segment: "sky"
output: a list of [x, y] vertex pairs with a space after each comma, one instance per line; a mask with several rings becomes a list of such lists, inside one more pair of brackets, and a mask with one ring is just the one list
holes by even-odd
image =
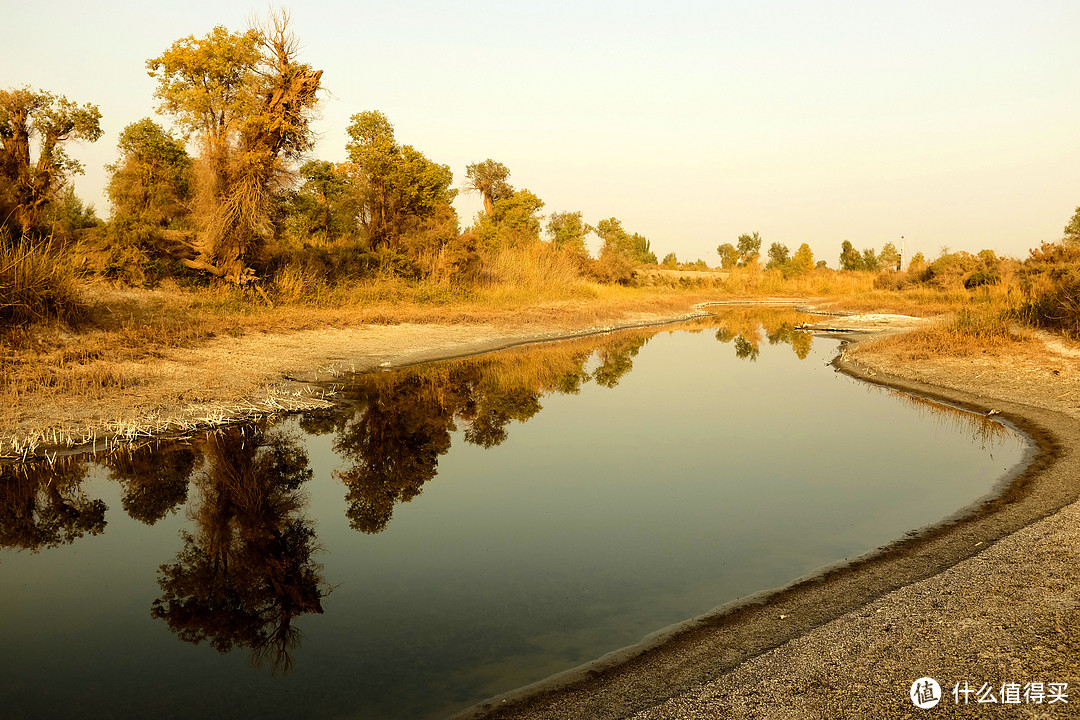
[[[350, 116], [378, 109], [394, 123], [397, 140], [452, 168], [459, 187], [468, 164], [492, 158], [508, 166], [514, 187], [529, 189], [546, 202], [544, 212], [581, 211], [587, 223], [617, 216], [628, 231], [644, 234], [659, 258], [672, 251], [681, 259], [719, 263], [715, 247], [752, 231], [793, 251], [803, 242], [835, 268], [842, 241], [878, 249], [887, 241], [934, 258], [945, 248], [1021, 257], [1044, 241], [1057, 241], [1080, 201], [1080, 4], [1074, 0], [928, 1], [669, 0], [665, 3], [576, 1], [328, 0], [286, 2], [305, 62], [324, 71], [314, 158], [343, 161]], [[119, 0], [17, 3], [4, 2], [5, 43], [0, 44], [0, 87], [32, 86], [101, 108], [103, 139], [69, 148], [87, 171], [74, 179], [77, 193], [108, 217], [105, 164], [116, 161], [118, 134], [129, 124], [150, 116], [170, 128], [171, 118], [155, 115], [154, 84], [144, 64], [189, 34], [201, 38], [219, 24], [238, 31], [270, 13], [270, 5], [189, 0], [183, 3]], [[462, 195], [455, 204], [465, 227], [482, 207], [479, 197]]]

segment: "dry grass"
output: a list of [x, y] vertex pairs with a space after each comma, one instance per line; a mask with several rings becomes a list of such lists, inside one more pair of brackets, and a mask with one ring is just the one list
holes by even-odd
[[1033, 277], [1027, 290], [1027, 297], [1020, 309], [1020, 316], [1032, 325], [1057, 331], [1073, 339], [1080, 339], [1080, 266], [1073, 264], [1056, 268], [1056, 272], [1043, 274]]
[[13, 241], [6, 234], [0, 237], [0, 330], [5, 326], [16, 326], [51, 318], [56, 318], [69, 322], [76, 320], [82, 315], [83, 308], [77, 292], [75, 275], [69, 263], [50, 242]]
[[779, 270], [764, 271], [758, 265], [746, 268], [733, 268], [725, 279], [717, 283], [717, 289], [738, 296], [782, 295], [787, 296], [851, 296], [865, 293], [873, 290], [876, 273], [839, 273], [828, 270], [819, 270], [803, 275], [785, 278]]
[[569, 254], [552, 249], [548, 243], [533, 243], [520, 247], [510, 247], [502, 249], [491, 257], [483, 259], [480, 275], [479, 290], [492, 298], [499, 298], [506, 302], [519, 303], [523, 300], [530, 301], [571, 297], [593, 297], [597, 295], [596, 286], [585, 281], [582, 277], [576, 260]]
[[868, 343], [864, 346], [867, 352], [888, 353], [905, 360], [925, 360], [937, 357], [965, 357], [978, 354], [995, 354], [1019, 344], [1031, 343], [1035, 335], [1029, 330], [1016, 324], [1009, 311], [995, 308], [974, 309], [962, 308], [957, 312], [925, 327], [901, 334], [887, 336]]

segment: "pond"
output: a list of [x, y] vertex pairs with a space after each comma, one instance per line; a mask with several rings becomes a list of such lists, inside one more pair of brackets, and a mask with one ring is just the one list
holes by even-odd
[[736, 309], [681, 325], [622, 332], [356, 376], [339, 392], [342, 408], [90, 457], [0, 466], [0, 701], [6, 718], [250, 717], [441, 718], [494, 695], [559, 673], [745, 595], [785, 585], [824, 566], [862, 555], [987, 496], [1025, 453], [1027, 440], [999, 422], [852, 380], [827, 366], [838, 345], [796, 329], [803, 317], [787, 309]]

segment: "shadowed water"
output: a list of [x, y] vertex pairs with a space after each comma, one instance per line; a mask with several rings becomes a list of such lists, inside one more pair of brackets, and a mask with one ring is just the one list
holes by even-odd
[[998, 422], [856, 382], [826, 367], [837, 345], [799, 331], [792, 311], [758, 308], [662, 329], [625, 332], [356, 377], [341, 394], [341, 409], [93, 458], [0, 467], [0, 702], [4, 717], [217, 717], [436, 718], [641, 640], [647, 634], [748, 594], [785, 584], [822, 566], [864, 553], [951, 514], [986, 494], [1027, 449], [1023, 439]]

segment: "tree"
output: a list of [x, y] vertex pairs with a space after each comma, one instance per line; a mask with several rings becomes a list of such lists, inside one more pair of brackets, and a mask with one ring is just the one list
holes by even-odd
[[622, 256], [634, 264], [657, 264], [657, 259], [655, 254], [651, 252], [649, 240], [637, 233], [630, 235], [623, 228], [621, 222], [617, 218], [611, 217], [598, 222], [595, 230], [597, 235], [605, 242], [600, 254], [607, 252]]
[[400, 249], [401, 239], [408, 233], [418, 231], [425, 222], [433, 218], [439, 206], [449, 206], [457, 191], [452, 189], [452, 172], [448, 166], [435, 163], [411, 146], [397, 144], [392, 125], [382, 112], [367, 111], [352, 116], [347, 132], [352, 140], [347, 144], [353, 180], [361, 196], [360, 219], [368, 234], [368, 239], [372, 248]]
[[515, 190], [507, 181], [510, 173], [506, 166], [491, 159], [469, 165], [466, 169], [466, 175], [465, 190], [471, 192], [478, 192], [482, 195], [486, 214], [490, 215], [494, 213], [495, 204], [498, 200], [509, 198]]
[[910, 273], [920, 273], [926, 270], [928, 266], [928, 264], [922, 252], [916, 252], [911, 258], [907, 270]]
[[859, 252], [855, 249], [850, 241], [845, 240], [842, 244], [842, 250], [839, 259], [840, 269], [852, 271], [863, 269], [863, 259]]
[[746, 267], [754, 263], [760, 255], [760, 251], [762, 240], [758, 232], [750, 234], [744, 234], [739, 236], [737, 242], [737, 249], [739, 254], [738, 267]]
[[871, 248], [865, 248], [862, 253], [862, 269], [875, 272], [879, 270], [879, 262], [875, 251]]
[[717, 252], [721, 259], [721, 269], [728, 270], [736, 266], [740, 256], [739, 252], [731, 243], [723, 243], [717, 247]]
[[286, 180], [287, 163], [297, 160], [315, 141], [310, 125], [323, 72], [297, 61], [298, 42], [291, 32], [287, 13], [274, 14], [265, 28], [232, 33], [220, 25], [201, 40], [191, 36], [175, 42], [163, 55], [147, 62], [148, 73], [157, 80], [158, 111], [172, 115], [189, 135], [195, 134], [201, 150], [196, 202], [200, 226], [198, 238], [192, 248], [198, 257], [184, 262], [192, 267], [243, 284], [255, 277], [248, 263], [260, 254], [273, 231], [273, 219], [280, 200], [279, 190]]
[[64, 144], [73, 141], [95, 142], [101, 137], [100, 112], [96, 106], [88, 103], [80, 106], [63, 97], [25, 87], [0, 91], [0, 226], [13, 222], [17, 233], [29, 232], [40, 225], [44, 211], [72, 174], [82, 174], [82, 165], [67, 154]]
[[59, 236], [69, 236], [72, 232], [82, 229], [97, 227], [103, 223], [96, 215], [93, 203], [87, 204], [78, 196], [73, 185], [68, 184], [57, 195], [48, 206], [43, 218], [44, 223], [49, 226], [52, 233]]
[[886, 242], [877, 257], [877, 268], [884, 271], [900, 271], [901, 255], [892, 242]]
[[298, 239], [305, 241], [315, 235], [327, 240], [351, 235], [357, 228], [357, 221], [360, 211], [360, 204], [357, 190], [349, 174], [347, 164], [338, 164], [321, 160], [310, 160], [300, 167], [299, 174], [303, 181], [298, 188], [289, 195], [285, 209], [286, 220], [291, 234]]
[[1080, 206], [1078, 206], [1070, 221], [1065, 227], [1063, 233], [1063, 243], [1069, 247], [1080, 247]]
[[169, 227], [188, 213], [191, 197], [192, 161], [183, 142], [175, 138], [149, 117], [129, 125], [121, 132], [117, 146], [122, 156], [117, 162], [106, 166], [111, 175], [107, 190], [113, 209], [113, 216], [156, 227]]
[[635, 254], [636, 260], [642, 264], [657, 264], [657, 260], [656, 256], [650, 249], [650, 243], [647, 238], [635, 232], [631, 237], [631, 245]]
[[583, 221], [581, 211], [552, 213], [549, 217], [546, 229], [553, 245], [558, 248], [567, 250], [583, 256], [588, 252], [585, 243], [585, 236], [592, 232], [593, 228]]
[[678, 268], [678, 263], [676, 253], [670, 251], [663, 259], [660, 265], [666, 269], [671, 269], [673, 270]]
[[514, 191], [510, 196], [497, 200], [492, 216], [504, 237], [509, 239], [511, 244], [518, 244], [539, 240], [541, 217], [538, 212], [544, 207], [544, 201], [527, 189]]
[[385, 115], [378, 111], [366, 111], [352, 116], [347, 132], [351, 140], [346, 146], [352, 166], [351, 170], [362, 195], [363, 210], [361, 214], [361, 222], [367, 230], [370, 246], [377, 248], [390, 242], [391, 236], [396, 234], [397, 217], [390, 219], [398, 204], [391, 196], [396, 194], [395, 189], [389, 186], [400, 172], [396, 172], [396, 165], [400, 162], [401, 150], [395, 139], [393, 126]]
[[541, 218], [539, 211], [544, 205], [544, 201], [527, 189], [515, 191], [509, 196], [496, 200], [492, 214], [478, 214], [474, 230], [489, 253], [498, 248], [526, 245], [539, 240]]
[[789, 250], [785, 245], [775, 242], [770, 245], [768, 253], [769, 260], [766, 264], [766, 269], [777, 269], [782, 271], [786, 270], [787, 266], [790, 263]]
[[813, 270], [815, 266], [813, 254], [808, 244], [803, 242], [792, 257], [790, 264], [792, 274], [797, 275], [804, 275], [809, 273]]

